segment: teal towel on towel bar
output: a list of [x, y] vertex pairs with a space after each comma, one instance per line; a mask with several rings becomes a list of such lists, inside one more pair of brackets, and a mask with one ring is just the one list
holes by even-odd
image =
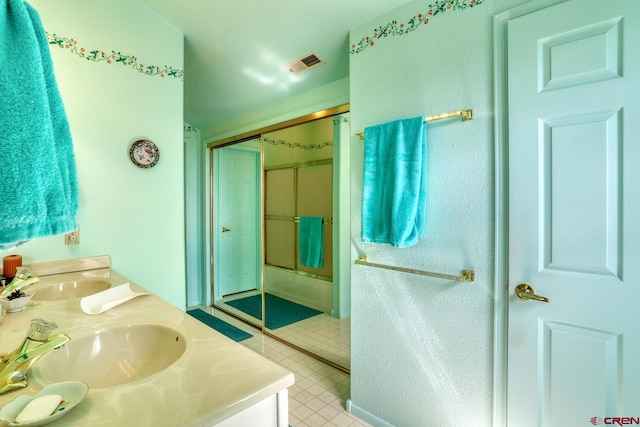
[[361, 238], [363, 242], [386, 244], [401, 248], [413, 245], [424, 235], [426, 214], [427, 178], [427, 153], [426, 124], [423, 117], [410, 118], [365, 128], [363, 182]]
[[302, 265], [314, 268], [320, 268], [323, 264], [324, 242], [324, 234], [323, 217], [300, 216], [299, 238], [300, 254], [300, 261]]
[[0, 243], [0, 249], [12, 247], [17, 243], [35, 238], [68, 232], [77, 228], [76, 217], [78, 206], [78, 195], [75, 160], [69, 126], [55, 78], [49, 47], [41, 20], [36, 10], [23, 0], [6, 0], [0, 8]]

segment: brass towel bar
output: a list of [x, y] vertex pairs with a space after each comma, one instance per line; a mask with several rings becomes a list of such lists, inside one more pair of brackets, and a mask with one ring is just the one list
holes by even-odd
[[359, 259], [355, 261], [355, 264], [378, 268], [391, 270], [415, 274], [449, 280], [454, 280], [460, 282], [473, 282], [475, 279], [475, 273], [471, 270], [462, 270], [462, 276], [456, 276], [419, 270], [405, 268], [367, 262], [367, 256], [363, 255]]
[[[469, 109], [467, 110], [461, 110], [453, 112], [446, 113], [425, 117], [423, 121], [428, 122], [443, 119], [454, 117], [461, 116], [462, 121], [468, 121], [474, 119], [473, 110]], [[353, 133], [358, 136], [362, 139], [364, 138], [364, 131], [360, 130]]]
[[[300, 217], [298, 216], [290, 217], [292, 216], [270, 215], [265, 215], [265, 219], [268, 220], [277, 220], [292, 221], [296, 223], [300, 223]], [[323, 220], [323, 224], [333, 224], [333, 218], [328, 218], [324, 217]]]

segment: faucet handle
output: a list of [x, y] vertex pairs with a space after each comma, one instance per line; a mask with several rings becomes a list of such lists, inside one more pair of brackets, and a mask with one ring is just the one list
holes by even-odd
[[42, 318], [36, 318], [32, 319], [30, 327], [27, 333], [27, 338], [28, 338], [34, 341], [46, 341], [52, 331], [58, 327], [56, 323]]

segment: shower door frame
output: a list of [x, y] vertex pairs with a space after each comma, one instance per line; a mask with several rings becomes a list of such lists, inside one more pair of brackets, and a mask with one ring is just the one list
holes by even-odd
[[[266, 175], [268, 171], [279, 170], [285, 170], [289, 169], [293, 170], [294, 177], [293, 204], [295, 211], [294, 216], [299, 218], [298, 205], [298, 170], [304, 168], [318, 166], [331, 166], [333, 169], [333, 158], [329, 159], [317, 160], [301, 163], [274, 166], [270, 167], [263, 167], [263, 171], [265, 178], [263, 178], [264, 186], [263, 192], [266, 194]], [[315, 278], [320, 280], [333, 282], [333, 271], [331, 276], [324, 275], [306, 271], [298, 268], [298, 263], [294, 254], [293, 268], [286, 268], [268, 263], [265, 256], [264, 265], [269, 267], [282, 269], [299, 275]], [[272, 215], [264, 214], [265, 220], [285, 220], [290, 221], [293, 219], [288, 216], [283, 218], [276, 215]], [[293, 244], [295, 248], [295, 253], [299, 252], [299, 239], [295, 232]], [[330, 225], [333, 226], [333, 216], [327, 219], [331, 221]], [[334, 186], [332, 181], [332, 191]], [[266, 238], [265, 243], [266, 246]]]

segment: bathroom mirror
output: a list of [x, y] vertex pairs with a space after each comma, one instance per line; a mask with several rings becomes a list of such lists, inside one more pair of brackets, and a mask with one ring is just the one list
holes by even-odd
[[214, 306], [236, 317], [261, 328], [264, 333], [347, 372], [350, 368], [350, 304], [349, 193], [349, 121], [348, 106], [341, 106], [209, 145], [211, 156], [212, 301]]

